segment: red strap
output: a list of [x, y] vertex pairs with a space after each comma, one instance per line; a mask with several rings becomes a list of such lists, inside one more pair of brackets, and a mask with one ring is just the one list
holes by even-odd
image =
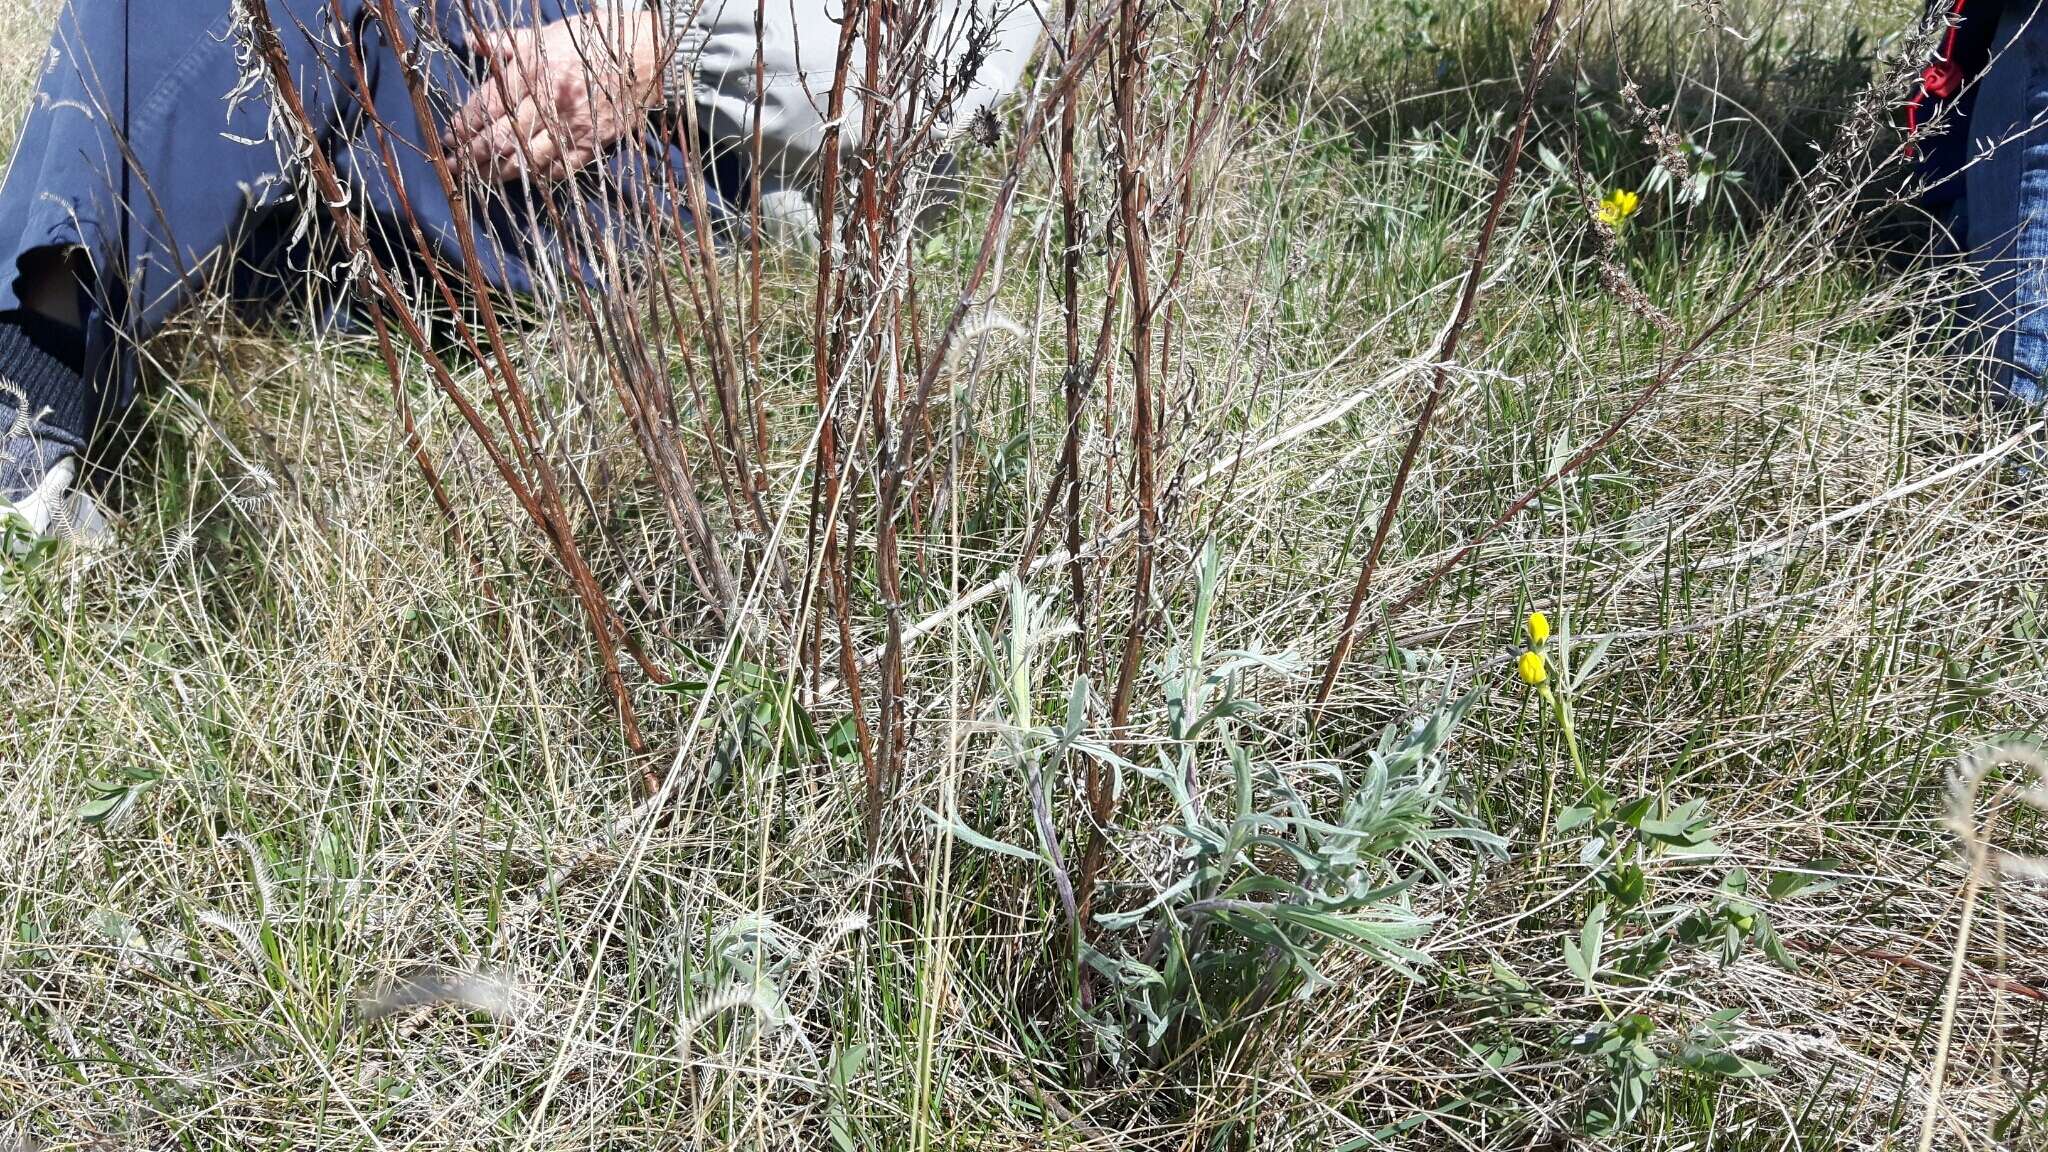
[[1944, 58], [1928, 65], [1921, 73], [1922, 86], [1929, 95], [1942, 100], [1952, 99], [1960, 90], [1964, 81], [1960, 67], [1953, 59]]
[[[1917, 130], [1923, 105], [1929, 97], [1938, 100], [1950, 100], [1958, 94], [1966, 80], [1954, 56], [1961, 20], [1967, 0], [1953, 0], [1950, 10], [1950, 23], [1934, 60], [1921, 71], [1919, 89], [1908, 101], [1906, 107], [1907, 133], [1909, 137]], [[1917, 151], [1909, 144], [1907, 150], [1908, 156]]]

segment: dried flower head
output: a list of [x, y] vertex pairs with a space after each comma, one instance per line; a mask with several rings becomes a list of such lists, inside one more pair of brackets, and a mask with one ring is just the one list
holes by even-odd
[[975, 143], [985, 149], [992, 149], [1000, 143], [1002, 134], [1001, 125], [991, 108], [984, 106], [976, 111], [969, 123], [968, 134]]

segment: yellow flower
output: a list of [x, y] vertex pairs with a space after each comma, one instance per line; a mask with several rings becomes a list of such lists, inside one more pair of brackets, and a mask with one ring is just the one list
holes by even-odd
[[1518, 660], [1518, 672], [1522, 680], [1527, 684], [1534, 686], [1543, 684], [1547, 679], [1547, 671], [1543, 655], [1536, 651], [1524, 651]]
[[1550, 624], [1545, 614], [1540, 611], [1529, 613], [1526, 624], [1528, 635], [1531, 643], [1538, 646], [1543, 645], [1551, 634]]
[[1640, 203], [1638, 195], [1633, 191], [1625, 189], [1615, 189], [1607, 194], [1600, 202], [1595, 214], [1598, 220], [1611, 229], [1618, 228], [1638, 211]]

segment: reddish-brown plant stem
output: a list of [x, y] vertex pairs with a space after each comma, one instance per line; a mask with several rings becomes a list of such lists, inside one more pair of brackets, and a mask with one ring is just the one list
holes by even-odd
[[[1076, 387], [1077, 402], [1068, 412], [1070, 431], [1078, 443], [1080, 419], [1095, 379], [1096, 367], [1106, 361], [1118, 330], [1116, 324], [1122, 299], [1124, 252], [1118, 250], [1111, 253], [1106, 280], [1109, 285], [1092, 347], [1092, 355], [1080, 361], [1081, 371]], [[1067, 484], [1067, 464], [1064, 458], [1056, 470], [1043, 506], [1027, 531], [1024, 545], [1012, 567], [1021, 577], [1035, 563], [1044, 527], [1049, 522], [1061, 498], [1070, 494], [1078, 499], [1079, 487]], [[1067, 548], [1070, 578], [1074, 552]], [[1077, 451], [1074, 465], [1077, 470], [1080, 462]]]
[[[763, 320], [763, 257], [762, 214], [763, 166], [765, 150], [765, 130], [762, 100], [753, 103], [748, 172], [749, 239], [748, 248], [749, 299], [747, 322], [747, 388], [755, 424], [754, 451], [757, 459], [765, 459], [768, 451], [768, 436], [765, 406], [759, 374]], [[754, 23], [755, 42], [753, 92], [767, 93], [765, 15], [769, 0], [756, 0]]]
[[[831, 612], [837, 625], [840, 677], [846, 686], [866, 785], [863, 827], [871, 851], [876, 841], [880, 770], [866, 713], [851, 620], [847, 580], [840, 569], [838, 539], [842, 498], [842, 479], [838, 440], [837, 386], [839, 340], [831, 322], [836, 313], [835, 266], [837, 212], [841, 191], [841, 143], [854, 46], [861, 15], [858, 1], [842, 22], [828, 107], [827, 127], [822, 148], [819, 188], [818, 263], [813, 302], [812, 333], [819, 444], [817, 474], [823, 479], [810, 516], [819, 569], [831, 584]], [[806, 580], [807, 590], [818, 582], [815, 574]]]
[[[1059, 476], [1054, 487], [1063, 495], [1068, 584], [1078, 631], [1075, 643], [1081, 675], [1087, 675], [1091, 664], [1087, 565], [1082, 555], [1084, 483], [1080, 446], [1086, 395], [1085, 368], [1081, 360], [1079, 301], [1083, 236], [1077, 169], [1078, 85], [1069, 89], [1061, 104], [1058, 149], [1058, 172], [1062, 222], [1061, 277], [1066, 366], [1063, 382], [1064, 426]], [[1079, 13], [1078, 0], [1065, 0], [1063, 38], [1065, 53], [1070, 59], [1074, 53]]]
[[1476, 551], [1498, 531], [1558, 483], [1598, 455], [1674, 380], [1703, 356], [1705, 346], [1776, 282], [1768, 277], [1748, 289], [1701, 330], [1602, 432], [1548, 475], [1514, 499], [1493, 521], [1461, 546], [1393, 604], [1387, 612], [1390, 619], [1405, 613], [1445, 576]]
[[[851, 223], [846, 229], [846, 255], [861, 258], [856, 281], [869, 297], [865, 311], [864, 361], [875, 473], [875, 543], [872, 563], [888, 636], [878, 663], [877, 722], [872, 756], [866, 759], [867, 793], [863, 823], [867, 843], [879, 850], [889, 802], [901, 773], [906, 738], [902, 654], [902, 585], [897, 522], [903, 508], [908, 465], [926, 423], [932, 391], [962, 324], [992, 266], [1028, 155], [1050, 112], [1068, 93], [1082, 70], [1071, 63], [1034, 107], [1012, 162], [996, 194], [977, 258], [946, 321], [928, 348], [914, 343], [906, 324], [923, 330], [906, 312], [901, 288], [887, 276], [893, 248], [882, 225], [902, 209], [907, 198], [900, 140], [890, 117], [866, 116]], [[868, 33], [865, 86], [870, 108], [892, 108], [889, 78], [882, 73], [883, 11], [871, 8], [847, 16]], [[836, 350], [845, 344], [837, 336], [819, 347], [821, 388], [831, 387], [844, 372], [837, 371]], [[835, 502], [828, 493], [822, 528], [828, 548], [834, 547]], [[831, 229], [821, 247], [820, 285], [831, 281]], [[844, 491], [845, 523], [861, 524], [856, 491]], [[844, 581], [834, 588], [841, 598], [853, 584], [853, 549], [846, 548]], [[906, 389], [909, 378], [897, 371], [906, 347], [911, 348], [916, 388]], [[842, 619], [842, 664], [858, 660]], [[1103, 43], [1099, 27], [1080, 47], [1089, 59]], [[821, 300], [814, 315], [814, 335], [822, 331], [826, 305]], [[929, 113], [914, 140], [923, 138], [935, 116]], [[915, 117], [915, 101], [898, 112]]]
[[[513, 495], [550, 540], [589, 619], [608, 687], [612, 692], [628, 748], [637, 754], [644, 748], [630, 698], [620, 674], [614, 646], [614, 627], [622, 634], [625, 629], [602, 596], [573, 539], [567, 535], [566, 517], [544, 461], [540, 462], [541, 498], [537, 497], [500, 450], [495, 436], [458, 386], [405, 303], [404, 293], [377, 259], [360, 222], [348, 212], [342, 184], [299, 93], [288, 56], [264, 0], [244, 0], [256, 47], [292, 126], [306, 139], [304, 153], [329, 212], [350, 254], [368, 269], [376, 290], [363, 295], [376, 320], [387, 303], [440, 386], [475, 433]], [[472, 282], [483, 281], [464, 216], [457, 215]], [[397, 54], [406, 56], [389, 0], [383, 0], [380, 13]], [[489, 333], [497, 340], [487, 283], [479, 304]], [[500, 368], [511, 374], [499, 343]], [[522, 413], [522, 422], [531, 429], [530, 415]], [[433, 124], [420, 108], [423, 124]], [[451, 196], [460, 214], [460, 198]]]
[[[763, 559], [786, 596], [790, 591], [779, 553], [772, 548], [774, 534], [761, 491], [765, 478], [758, 476], [740, 428], [747, 415], [738, 391], [745, 386], [728, 327], [716, 244], [711, 232], [710, 211], [703, 178], [686, 181], [687, 202], [695, 225], [698, 257], [694, 267], [707, 305], [706, 332], [711, 344], [713, 387], [718, 396], [727, 448], [733, 454], [741, 495], [767, 550]], [[684, 134], [693, 141], [699, 138], [694, 101], [682, 101]]]
[[[903, 644], [901, 590], [897, 575], [895, 522], [906, 471], [906, 447], [923, 424], [933, 390], [964, 322], [975, 307], [1001, 244], [1029, 155], [1061, 100], [1065, 100], [1106, 43], [1108, 23], [1097, 25], [1069, 57], [1051, 90], [1032, 110], [1019, 137], [1012, 161], [993, 198], [977, 255], [938, 337], [932, 341], [908, 404], [903, 406], [892, 442], [886, 416], [888, 396], [879, 377], [875, 384], [877, 506], [875, 514], [877, 582], [885, 616], [885, 637], [881, 666], [881, 789], [872, 800], [868, 821], [876, 843], [899, 758]], [[868, 171], [864, 170], [862, 212], [879, 212], [879, 205], [867, 200]], [[878, 217], [867, 218], [869, 244], [878, 243]], [[881, 273], [878, 254], [872, 254], [877, 284]], [[879, 16], [870, 22], [871, 34], [879, 34]]]
[[[688, 544], [684, 557], [696, 584], [722, 613], [729, 582], [716, 539], [711, 533], [675, 435], [652, 416], [631, 382], [633, 378], [652, 379], [653, 365], [647, 364], [643, 341], [626, 341], [640, 356], [621, 363], [619, 340], [604, 340], [605, 329], [591, 303], [589, 292], [578, 282], [573, 285], [580, 310], [606, 352], [608, 373], [633, 423], [645, 457], [660, 487], [681, 540]], [[401, 197], [399, 207], [419, 258], [449, 314], [456, 338], [480, 364], [490, 359], [478, 344], [473, 328], [462, 320], [462, 304], [408, 200]], [[375, 135], [387, 177], [397, 184], [401, 177], [393, 130], [369, 99], [363, 99], [364, 114]], [[368, 93], [371, 85], [358, 41], [350, 41], [346, 52], [358, 93]], [[404, 74], [416, 115], [424, 114], [423, 86], [413, 73]], [[644, 669], [652, 667], [631, 633], [620, 627], [629, 650]], [[565, 234], [569, 225], [549, 200], [549, 213], [556, 227]], [[405, 41], [402, 30], [392, 33], [394, 45], [402, 51]], [[391, 18], [387, 7], [376, 14], [380, 24]], [[339, 8], [330, 2], [330, 11], [339, 20]], [[410, 420], [409, 406], [400, 417]], [[444, 190], [453, 182], [443, 178]]]
[[1326, 662], [1311, 712], [1311, 729], [1318, 722], [1353, 646], [1361, 613], [1415, 465], [1451, 380], [1450, 368], [1476, 304], [1498, 226], [1513, 187], [1536, 99], [1551, 60], [1550, 45], [1564, 0], [1549, 0], [1533, 34], [1523, 92], [1514, 128], [1499, 164], [1495, 187], [1477, 238], [1453, 317], [1433, 357], [1432, 382], [1415, 419], [1347, 605], [1334, 646]]
[[[451, 499], [419, 431], [387, 323], [380, 310], [373, 310], [371, 318], [380, 356], [392, 383], [393, 399], [408, 448], [450, 530], [453, 541], [468, 561], [474, 575], [483, 582], [484, 574], [480, 558], [471, 549]], [[489, 583], [483, 584], [486, 595], [491, 595]]]
[[[393, 0], [378, 0], [373, 10], [395, 56], [406, 64], [398, 70], [422, 133], [425, 152], [451, 210], [451, 220], [463, 259], [466, 286], [484, 326], [490, 359], [499, 372], [500, 395], [510, 399], [517, 424], [501, 411], [513, 448], [538, 482], [548, 530], [573, 586], [591, 621], [606, 680], [620, 708], [621, 723], [629, 748], [636, 753], [644, 751], [630, 699], [617, 663], [614, 641], [621, 643], [650, 679], [664, 683], [668, 676], [652, 662], [600, 588], [576, 539], [556, 473], [541, 446], [543, 439], [526, 390], [514, 365], [493, 298], [494, 291], [477, 249], [468, 204], [441, 143], [431, 102]], [[504, 93], [508, 81], [500, 64], [492, 57], [489, 62], [490, 78]], [[386, 158], [389, 178], [402, 187], [394, 158]], [[435, 253], [422, 249], [419, 254], [430, 268], [439, 265]], [[389, 296], [392, 308], [409, 311], [402, 296]], [[361, 103], [372, 107], [365, 77]], [[473, 20], [476, 9], [472, 0], [468, 6]]]
[[[1146, 95], [1146, 15], [1141, 0], [1120, 0], [1115, 98], [1120, 156], [1118, 179], [1125, 270], [1130, 300], [1133, 440], [1137, 520], [1131, 614], [1111, 704], [1110, 728], [1114, 738], [1124, 740], [1150, 622], [1152, 583], [1158, 527], [1154, 466], [1155, 414], [1153, 391], [1153, 308], [1149, 270], [1149, 229], [1143, 208], [1147, 195], [1142, 165], [1145, 159], [1141, 129], [1142, 101]], [[1106, 854], [1108, 828], [1115, 819], [1118, 801], [1112, 777], [1091, 761], [1087, 786], [1092, 827], [1075, 886], [1081, 924], [1089, 924], [1095, 888]]]
[[[849, 247], [861, 255], [866, 291], [878, 294], [874, 302], [884, 311], [865, 345], [877, 493], [873, 563], [878, 594], [892, 633], [900, 610], [901, 586], [895, 520], [897, 484], [892, 481], [901, 444], [891, 438], [888, 418], [899, 407], [887, 386], [897, 374], [884, 366], [886, 333], [895, 327], [887, 279], [881, 168], [891, 117], [876, 113], [891, 106], [894, 92], [883, 62], [884, 4], [872, 0], [864, 5], [860, 17], [865, 26], [863, 88], [866, 97], [855, 206], [858, 245]], [[890, 645], [878, 670], [877, 746], [864, 811], [864, 838], [870, 854], [879, 854], [887, 806], [898, 778], [904, 713], [902, 665], [898, 648]], [[895, 353], [892, 345], [887, 352], [893, 366]]]

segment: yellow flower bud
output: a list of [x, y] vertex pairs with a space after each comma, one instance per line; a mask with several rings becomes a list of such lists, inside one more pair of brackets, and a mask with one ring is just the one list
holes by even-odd
[[1524, 682], [1533, 686], [1543, 684], [1547, 678], [1546, 664], [1542, 653], [1534, 651], [1524, 651], [1518, 660], [1518, 673]]
[[1552, 633], [1547, 616], [1538, 610], [1529, 614], [1526, 625], [1530, 642], [1534, 645], [1543, 645]]

